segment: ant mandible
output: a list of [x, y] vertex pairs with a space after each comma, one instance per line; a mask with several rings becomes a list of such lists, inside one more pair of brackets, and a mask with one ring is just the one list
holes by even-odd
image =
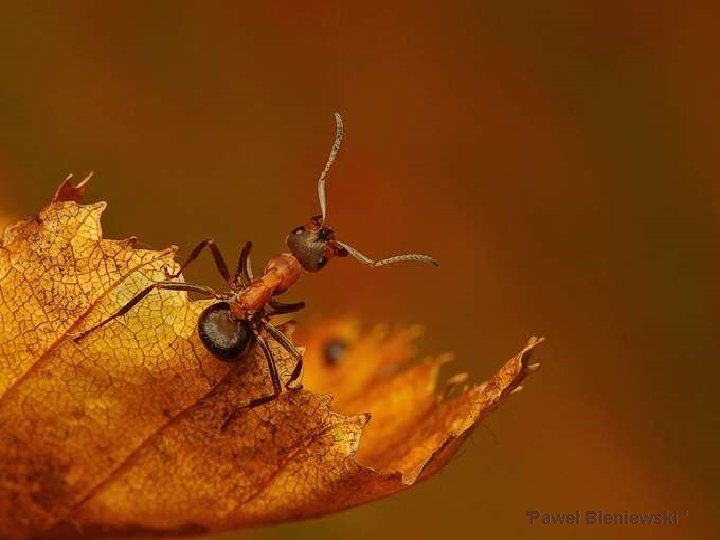
[[[246, 407], [254, 407], [268, 402], [278, 397], [283, 390], [273, 355], [263, 331], [282, 346], [297, 362], [285, 386], [290, 391], [291, 384], [298, 379], [302, 371], [302, 355], [283, 332], [269, 322], [273, 316], [297, 312], [305, 307], [305, 302], [289, 303], [278, 302], [275, 297], [287, 291], [299, 278], [303, 270], [310, 272], [319, 272], [332, 257], [351, 255], [365, 265], [376, 267], [402, 262], [416, 261], [438, 266], [438, 262], [430, 256], [417, 254], [402, 254], [378, 260], [371, 259], [350, 246], [338, 240], [333, 229], [325, 225], [327, 214], [325, 183], [328, 172], [338, 153], [344, 132], [342, 117], [335, 112], [336, 136], [325, 166], [318, 180], [318, 193], [321, 215], [313, 216], [307, 224], [294, 228], [286, 238], [286, 244], [291, 253], [282, 253], [271, 258], [265, 267], [262, 275], [254, 278], [250, 262], [251, 241], [247, 242], [241, 251], [236, 271], [232, 277], [220, 251], [213, 239], [206, 239], [198, 244], [175, 274], [166, 273], [167, 280], [150, 284], [114, 314], [73, 338], [76, 342], [128, 312], [154, 290], [165, 290], [191, 292], [218, 300], [202, 312], [197, 323], [199, 336], [206, 349], [223, 362], [238, 362], [246, 358], [256, 342], [260, 346], [266, 359], [273, 388], [273, 394], [250, 400]], [[206, 247], [210, 249], [217, 269], [229, 286], [229, 292], [218, 292], [210, 287], [168, 280], [178, 278]]]

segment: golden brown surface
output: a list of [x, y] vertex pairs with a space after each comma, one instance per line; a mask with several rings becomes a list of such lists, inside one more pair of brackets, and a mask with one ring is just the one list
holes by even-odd
[[[218, 362], [201, 346], [195, 331], [196, 319], [207, 302], [189, 302], [184, 294], [169, 291], [151, 294], [127, 314], [77, 343], [71, 338], [114, 312], [147, 285], [164, 277], [163, 268], [175, 266], [173, 248], [157, 251], [134, 248], [134, 240], [104, 240], [99, 221], [106, 204], [81, 205], [83, 189], [64, 183], [52, 203], [37, 215], [6, 229], [0, 247], [0, 435], [0, 534], [1, 538], [132, 536], [152, 531], [179, 532], [217, 531], [320, 515], [358, 505], [397, 492], [441, 469], [452, 457], [472, 428], [538, 365], [528, 363], [536, 338], [485, 384], [459, 392], [455, 387], [435, 392], [437, 370], [447, 356], [406, 366], [417, 330], [361, 332], [345, 321], [324, 323], [306, 331], [308, 389], [285, 394], [261, 408], [239, 410], [248, 400], [270, 392], [265, 361], [260, 354], [236, 365]], [[349, 348], [340, 365], [324, 365], [321, 346], [331, 337], [344, 336]], [[286, 381], [293, 369], [293, 360], [275, 347], [281, 377]], [[329, 394], [337, 396], [333, 411]]]

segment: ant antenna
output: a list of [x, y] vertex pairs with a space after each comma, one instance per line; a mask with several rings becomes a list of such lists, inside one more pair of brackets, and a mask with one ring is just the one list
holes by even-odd
[[374, 260], [361, 253], [354, 248], [335, 239], [335, 243], [346, 250], [348, 254], [349, 254], [358, 260], [362, 263], [371, 267], [378, 267], [403, 262], [415, 261], [424, 263], [439, 267], [438, 261], [432, 257], [420, 254], [402, 254], [378, 260]]
[[325, 191], [325, 182], [327, 174], [335, 159], [338, 153], [344, 132], [344, 128], [342, 118], [340, 114], [336, 112], [335, 114], [336, 126], [336, 136], [324, 169], [319, 177], [318, 186], [318, 193], [322, 217], [322, 225], [325, 222], [327, 213], [327, 207]]

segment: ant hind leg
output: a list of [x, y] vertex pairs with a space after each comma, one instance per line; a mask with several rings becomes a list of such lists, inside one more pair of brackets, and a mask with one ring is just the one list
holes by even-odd
[[190, 292], [194, 292], [212, 297], [218, 297], [217, 293], [210, 287], [195, 285], [186, 283], [166, 282], [157, 282], [148, 286], [139, 293], [112, 315], [99, 323], [75, 336], [72, 341], [79, 342], [89, 334], [101, 328], [115, 319], [125, 314], [135, 306], [154, 290], [166, 290]]
[[290, 384], [296, 381], [301, 375], [303, 367], [303, 355], [294, 345], [288, 337], [281, 331], [268, 322], [263, 322], [264, 325], [270, 335], [296, 360], [296, 364], [285, 386], [288, 390], [298, 390], [302, 389], [302, 385], [290, 388]]
[[275, 400], [282, 393], [282, 386], [273, 355], [269, 345], [263, 336], [256, 332], [256, 338], [266, 358], [273, 387], [273, 393], [257, 398], [251, 399], [247, 404], [240, 406], [233, 410], [223, 422], [221, 426], [221, 431], [224, 431], [240, 411], [247, 409], [251, 409]]
[[279, 396], [282, 391], [281, 383], [274, 357], [267, 340], [261, 335], [257, 334], [256, 337], [258, 343], [262, 349], [268, 365], [270, 376], [273, 386], [273, 393], [264, 397], [252, 399], [246, 407], [251, 408], [266, 403], [275, 399]]

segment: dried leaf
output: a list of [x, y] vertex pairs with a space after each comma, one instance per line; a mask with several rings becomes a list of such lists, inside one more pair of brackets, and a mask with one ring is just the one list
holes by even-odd
[[[307, 331], [305, 382], [306, 390], [283, 393], [278, 399], [255, 409], [239, 409], [251, 399], [269, 393], [266, 360], [259, 354], [238, 365], [219, 362], [204, 349], [195, 330], [197, 318], [208, 302], [190, 302], [183, 292], [155, 291], [124, 316], [77, 343], [71, 337], [113, 313], [149, 283], [164, 279], [164, 268], [175, 269], [174, 247], [160, 252], [134, 248], [134, 240], [103, 240], [99, 218], [106, 204], [82, 205], [85, 183], [74, 187], [68, 179], [59, 189], [52, 203], [36, 216], [5, 229], [0, 245], [0, 537], [4, 539], [133, 536], [155, 532], [168, 534], [225, 530], [326, 514], [392, 494], [426, 478], [445, 465], [474, 426], [537, 366], [528, 363], [536, 338], [486, 383], [466, 389], [435, 390], [438, 368], [448, 357], [408, 364], [416, 328], [386, 335], [378, 330], [363, 334], [347, 321], [327, 322]], [[326, 345], [340, 336], [348, 347], [340, 364], [326, 363]], [[295, 362], [280, 348], [274, 348], [281, 377], [287, 381]], [[451, 385], [462, 383], [463, 377], [451, 379]]]

